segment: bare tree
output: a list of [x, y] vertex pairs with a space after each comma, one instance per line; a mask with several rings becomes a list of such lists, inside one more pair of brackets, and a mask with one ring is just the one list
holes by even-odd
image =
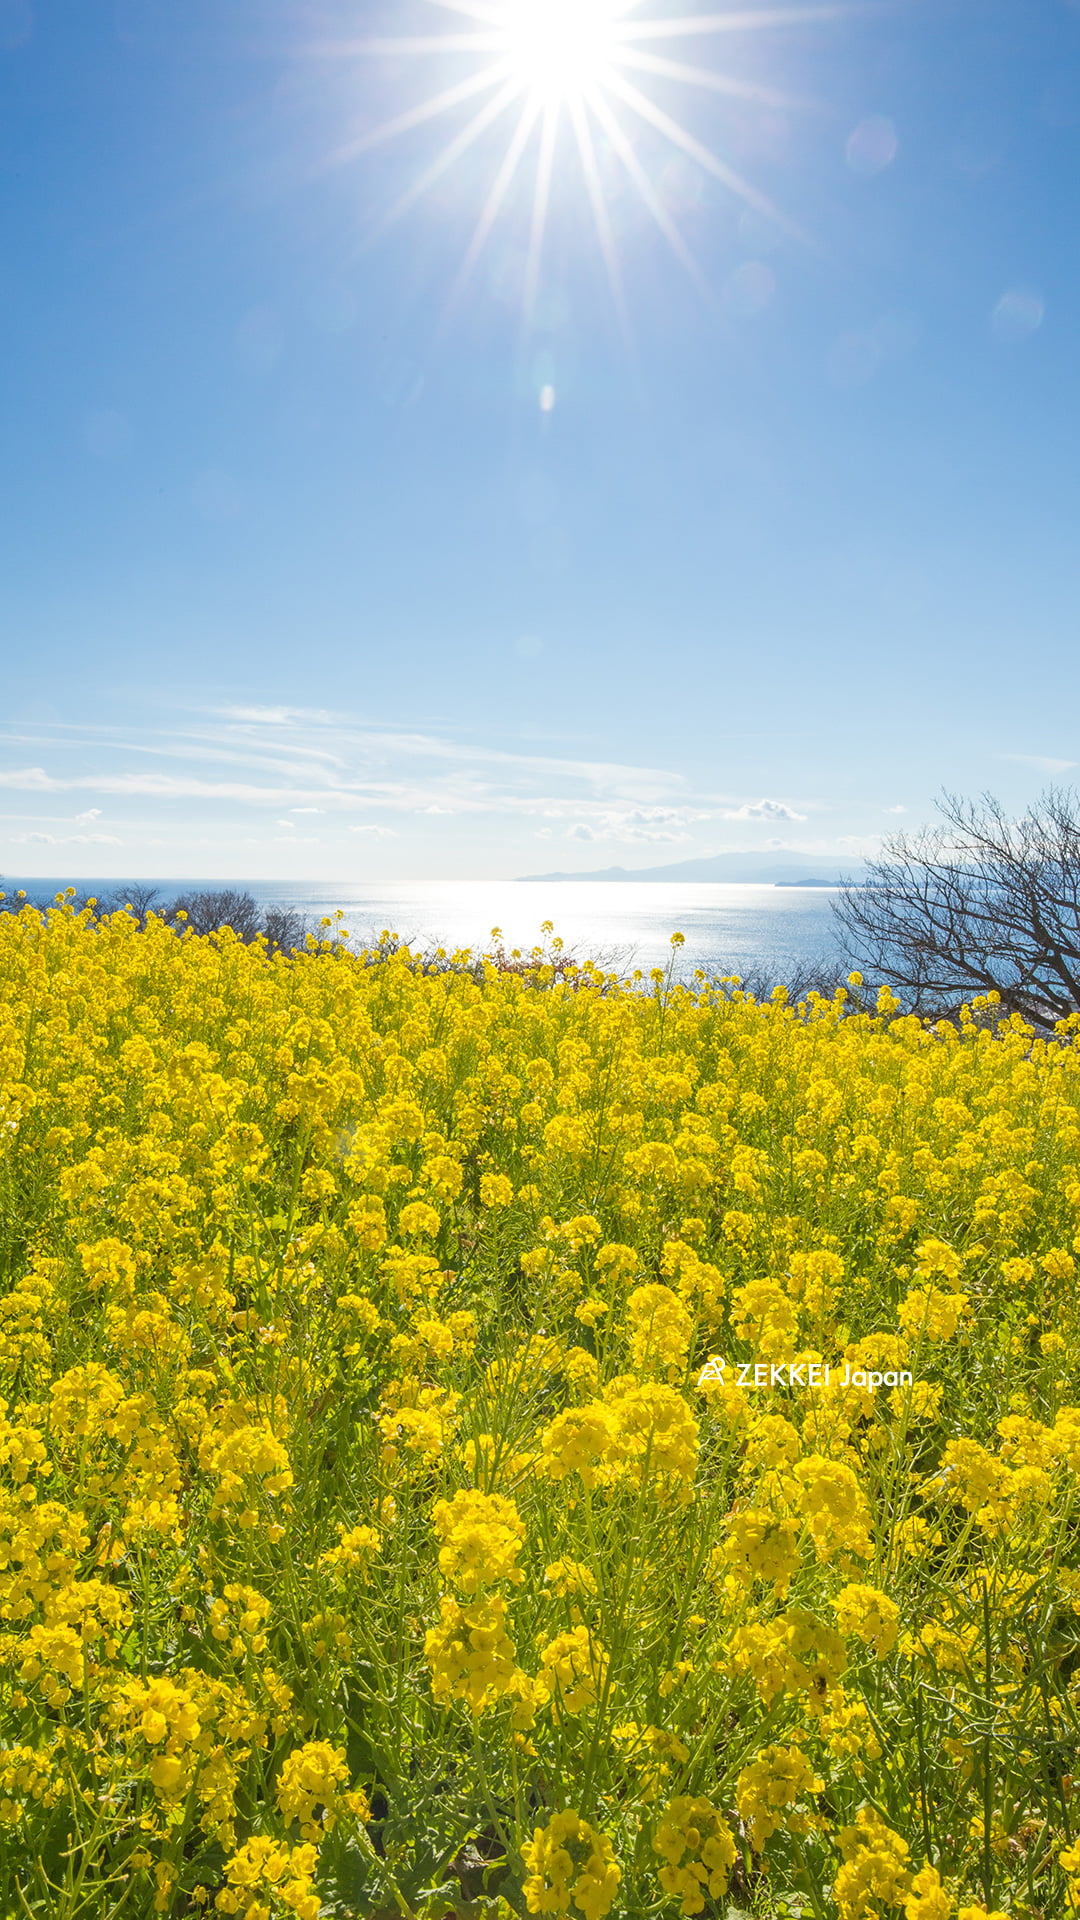
[[98, 917], [129, 908], [141, 927], [145, 926], [148, 916], [152, 912], [162, 913], [162, 909], [156, 905], [159, 890], [151, 885], [139, 883], [122, 889], [113, 889], [99, 899], [97, 909]]
[[262, 918], [262, 929], [270, 952], [289, 953], [305, 946], [308, 929], [307, 917], [299, 909], [280, 907], [267, 907]]
[[166, 913], [171, 921], [181, 910], [187, 915], [187, 923], [196, 934], [206, 934], [228, 926], [240, 940], [246, 943], [255, 939], [262, 930], [261, 914], [251, 893], [229, 889], [220, 891], [206, 891], [182, 895], [175, 900]]
[[[306, 917], [299, 909], [275, 906], [260, 909], [252, 894], [232, 889], [218, 891], [206, 891], [182, 895], [162, 910], [164, 918], [178, 930], [185, 924], [197, 934], [207, 934], [228, 926], [243, 943], [250, 944], [261, 936], [265, 938], [268, 951], [286, 953], [303, 948], [309, 927]], [[186, 922], [179, 922], [176, 917], [181, 910], [186, 914]]]
[[1012, 819], [990, 795], [973, 802], [945, 793], [938, 804], [944, 825], [909, 836], [901, 833], [886, 842], [880, 860], [869, 863], [866, 884], [846, 887], [834, 907], [848, 959], [896, 986], [910, 1010], [939, 1017], [952, 1013], [969, 997], [995, 990], [1006, 1010], [1017, 1012], [1043, 1032], [1080, 1008], [1080, 800], [1071, 790], [1052, 788], [1019, 819]]

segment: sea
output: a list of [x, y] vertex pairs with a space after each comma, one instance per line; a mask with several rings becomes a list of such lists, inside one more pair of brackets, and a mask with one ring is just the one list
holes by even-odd
[[[235, 889], [250, 892], [260, 905], [296, 908], [314, 924], [341, 913], [336, 929], [348, 932], [354, 951], [374, 943], [386, 930], [416, 949], [491, 951], [496, 946], [527, 952], [543, 941], [542, 924], [549, 921], [568, 952], [620, 974], [666, 966], [674, 958], [674, 977], [689, 978], [698, 967], [713, 975], [749, 974], [753, 968], [780, 979], [797, 967], [836, 967], [840, 957], [832, 905], [835, 888], [740, 883], [511, 881], [418, 883], [377, 886], [350, 882], [221, 880], [82, 880], [77, 897], [122, 900], [126, 888], [155, 888], [162, 906], [188, 891]], [[33, 904], [48, 905], [68, 881], [28, 880], [6, 884], [22, 886]], [[671, 935], [682, 932], [685, 944], [673, 951]]]

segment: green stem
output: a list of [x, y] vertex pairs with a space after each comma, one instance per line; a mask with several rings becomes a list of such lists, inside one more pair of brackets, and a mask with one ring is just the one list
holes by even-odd
[[[992, 1781], [991, 1762], [992, 1720], [988, 1717], [986, 1731], [983, 1738], [983, 1763], [982, 1772], [983, 1818], [982, 1878], [984, 1904], [989, 1912], [993, 1905], [992, 1888]], [[993, 1685], [991, 1630], [988, 1589], [985, 1578], [981, 1581], [985, 1654], [985, 1685], [988, 1716], [992, 1713]]]

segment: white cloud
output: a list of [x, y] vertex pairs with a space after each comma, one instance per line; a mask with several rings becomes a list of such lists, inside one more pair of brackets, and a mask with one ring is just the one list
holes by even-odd
[[520, 751], [484, 736], [472, 740], [433, 724], [412, 728], [317, 709], [255, 704], [190, 710], [178, 726], [170, 714], [159, 727], [38, 723], [32, 728], [0, 727], [0, 745], [8, 745], [8, 770], [0, 775], [0, 785], [16, 792], [83, 795], [92, 803], [78, 821], [91, 829], [108, 797], [110, 818], [122, 811], [127, 845], [146, 846], [148, 832], [180, 835], [184, 845], [243, 846], [264, 814], [267, 828], [287, 836], [280, 844], [302, 845], [297, 829], [323, 817], [374, 842], [396, 837], [410, 844], [414, 858], [431, 857], [430, 820], [451, 822], [455, 846], [467, 846], [473, 828], [498, 836], [507, 856], [514, 831], [539, 818], [545, 835], [626, 847], [679, 846], [708, 852], [700, 831], [722, 822], [798, 823], [808, 816], [778, 799], [695, 792], [675, 769], [587, 757], [573, 741], [562, 758], [557, 747]]
[[720, 817], [729, 820], [803, 821], [808, 816], [798, 812], [781, 802], [764, 798], [759, 801], [745, 803], [736, 809], [724, 811]]
[[[687, 842], [692, 836], [684, 830], [687, 825], [717, 817], [712, 811], [691, 807], [641, 807], [617, 811], [597, 804], [591, 806], [572, 801], [563, 802], [547, 801], [541, 806], [529, 806], [526, 811], [551, 819], [571, 821], [562, 837], [600, 841], [676, 844]], [[536, 837], [551, 837], [551, 829], [538, 830]]]
[[281, 726], [298, 722], [320, 724], [330, 723], [338, 717], [326, 710], [286, 706], [267, 706], [254, 705], [221, 708], [212, 710], [225, 720], [261, 725]]
[[676, 844], [688, 841], [691, 836], [684, 830], [687, 823], [708, 818], [708, 814], [692, 809], [653, 808], [647, 809], [638, 808], [621, 815], [609, 814], [604, 817], [606, 836], [629, 842]]
[[[689, 840], [691, 836], [677, 828], [651, 822], [647, 813], [623, 816], [599, 816], [594, 825], [580, 820], [567, 829], [564, 837], [578, 841], [659, 844], [680, 844]], [[539, 837], [550, 837], [550, 830], [542, 830]]]
[[640, 842], [656, 844], [684, 844], [690, 842], [691, 836], [684, 833], [664, 831], [644, 831], [631, 829], [619, 836], [620, 839], [630, 842]]
[[118, 846], [123, 843], [117, 836], [97, 834], [55, 835], [37, 831], [29, 833], [9, 836], [12, 844], [42, 844], [58, 846], [81, 845], [105, 845]]
[[0, 773], [0, 787], [28, 791], [49, 791], [55, 789], [58, 783], [51, 778], [42, 767], [34, 767]]
[[893, 815], [901, 815], [907, 813], [907, 808], [901, 804], [887, 807], [883, 810], [888, 814]]

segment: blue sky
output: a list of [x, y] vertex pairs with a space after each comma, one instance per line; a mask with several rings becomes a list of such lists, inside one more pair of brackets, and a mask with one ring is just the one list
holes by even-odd
[[[1080, 9], [1061, 0], [938, 0], [851, 8], [746, 3], [726, 31], [639, 38], [637, 49], [724, 75], [728, 92], [635, 68], [628, 77], [689, 139], [681, 147], [616, 91], [593, 131], [598, 184], [623, 282], [619, 314], [565, 108], [556, 140], [547, 228], [531, 269], [539, 125], [465, 286], [461, 266], [528, 95], [527, 88], [394, 223], [385, 219], [492, 91], [380, 142], [377, 130], [488, 64], [490, 52], [365, 51], [360, 42], [487, 30], [434, 0], [100, 1], [0, 0], [2, 517], [5, 696], [0, 723], [0, 869], [7, 877], [121, 875], [407, 880], [657, 864], [734, 848], [785, 846], [848, 857], [927, 817], [942, 785], [1019, 805], [1080, 762], [1078, 735]], [[640, 0], [631, 19], [661, 26], [714, 12], [717, 0]]]

